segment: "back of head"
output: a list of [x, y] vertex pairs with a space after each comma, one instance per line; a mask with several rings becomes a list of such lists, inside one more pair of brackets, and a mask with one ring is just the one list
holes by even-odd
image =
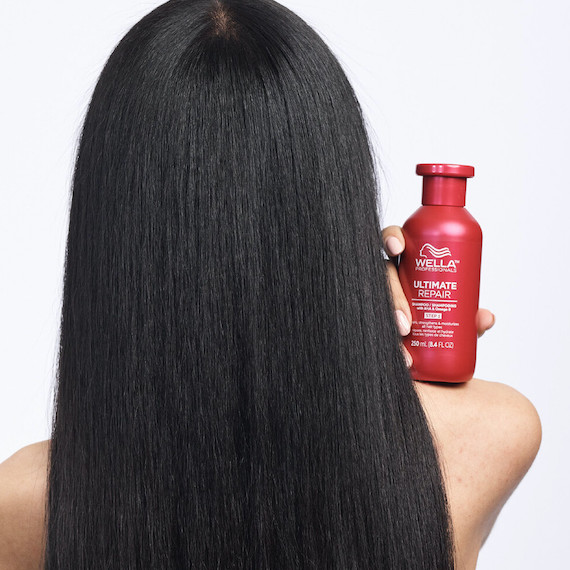
[[302, 19], [272, 0], [172, 0], [154, 10], [132, 28], [112, 53], [99, 79], [85, 119], [75, 168], [66, 261], [57, 388], [50, 460], [46, 565], [47, 570], [166, 568], [398, 568], [453, 568], [452, 549], [443, 483], [429, 429], [401, 354], [383, 262], [374, 164], [360, 108], [340, 64], [320, 38]]

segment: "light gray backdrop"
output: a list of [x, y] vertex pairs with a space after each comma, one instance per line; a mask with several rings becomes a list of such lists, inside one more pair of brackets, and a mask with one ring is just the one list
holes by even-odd
[[[382, 167], [384, 224], [401, 223], [420, 203], [421, 179], [414, 174], [418, 162], [448, 162], [475, 165], [476, 177], [468, 182], [467, 206], [483, 227], [484, 243], [480, 305], [496, 312], [497, 324], [480, 342], [477, 377], [511, 384], [534, 403], [543, 421], [543, 443], [536, 461], [503, 510], [479, 558], [479, 570], [567, 568], [569, 488], [567, 483], [569, 426], [568, 351], [568, 211], [569, 106], [570, 6], [567, 2], [530, 0], [449, 0], [381, 2], [377, 0], [283, 0], [320, 32], [344, 65], [363, 104]], [[71, 173], [80, 125], [99, 72], [117, 42], [132, 25], [161, 2], [117, 0], [3, 2], [0, 8], [0, 61], [2, 72], [0, 148], [0, 332], [0, 461], [28, 443], [48, 438]]]

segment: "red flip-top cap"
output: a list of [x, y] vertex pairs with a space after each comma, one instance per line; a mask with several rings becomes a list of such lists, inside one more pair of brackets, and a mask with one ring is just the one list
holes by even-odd
[[434, 164], [431, 163], [427, 164], [418, 164], [416, 168], [416, 174], [424, 176], [442, 176], [464, 178], [474, 177], [474, 167], [472, 166], [451, 164]]

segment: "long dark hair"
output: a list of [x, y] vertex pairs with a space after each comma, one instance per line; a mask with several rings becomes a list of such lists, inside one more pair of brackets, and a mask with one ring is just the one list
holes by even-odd
[[361, 108], [340, 64], [316, 32], [294, 13], [272, 0], [172, 0], [152, 11], [129, 31], [110, 56], [98, 80], [84, 122], [74, 171], [66, 258], [57, 381], [49, 466], [45, 568], [49, 570], [212, 569], [453, 569], [453, 543], [444, 487], [432, 434], [402, 357], [384, 265], [378, 207], [378, 178]]

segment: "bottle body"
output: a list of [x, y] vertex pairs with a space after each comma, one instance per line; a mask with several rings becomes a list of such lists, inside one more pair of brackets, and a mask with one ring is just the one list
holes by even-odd
[[398, 270], [401, 283], [412, 313], [411, 332], [402, 341], [414, 360], [410, 371], [413, 379], [440, 382], [463, 382], [472, 378], [475, 367], [477, 343], [476, 313], [478, 309], [482, 240], [482, 232], [478, 223], [464, 207], [453, 205], [423, 205], [402, 225], [406, 245], [401, 257]]

